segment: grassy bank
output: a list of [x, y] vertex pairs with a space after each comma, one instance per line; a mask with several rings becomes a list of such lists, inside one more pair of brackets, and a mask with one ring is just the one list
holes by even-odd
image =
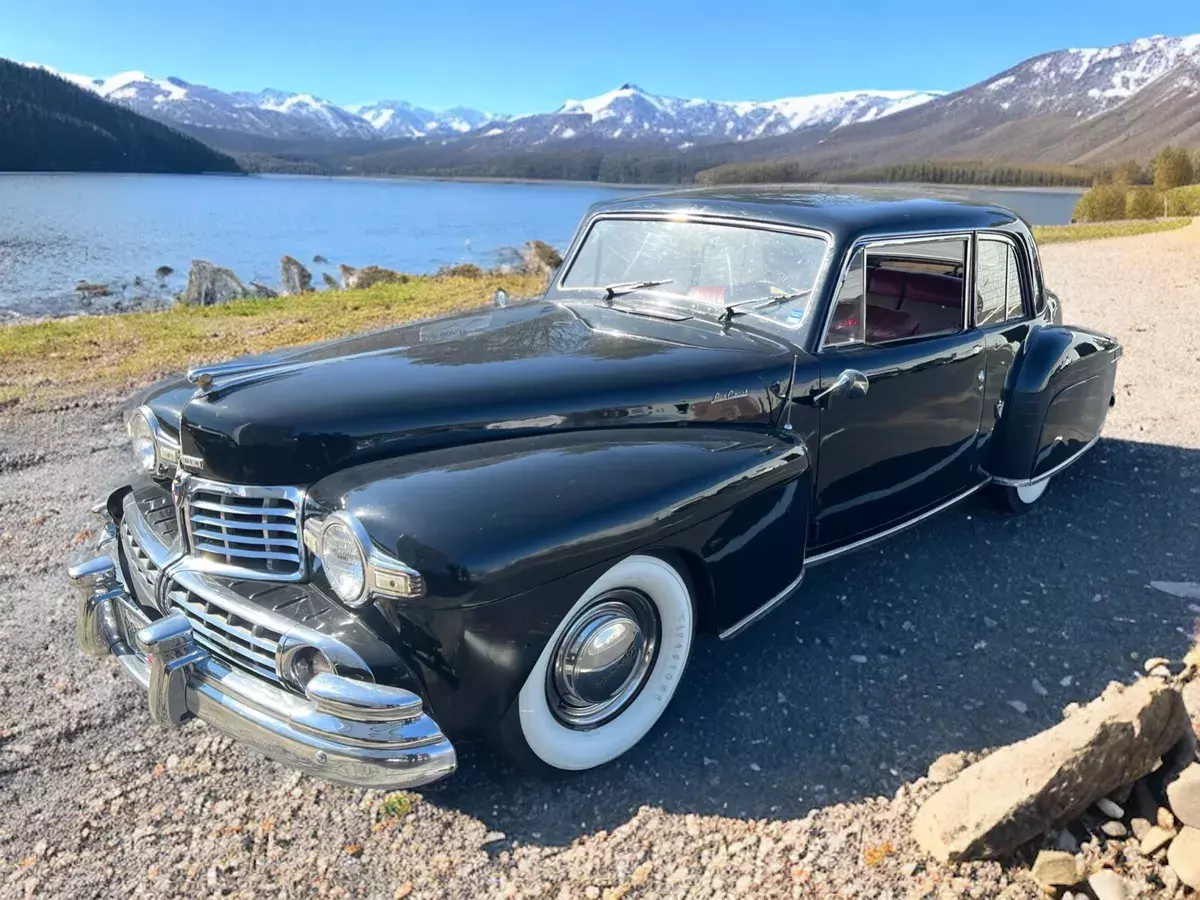
[[1138, 235], [1179, 229], [1189, 224], [1192, 220], [1187, 217], [1146, 220], [1123, 220], [1108, 222], [1089, 223], [1060, 226], [1039, 226], [1032, 229], [1039, 244], [1045, 244], [1091, 240], [1105, 238]]
[[178, 307], [165, 311], [74, 318], [0, 327], [0, 409], [49, 403], [95, 394], [127, 391], [158, 376], [194, 365], [287, 346], [317, 341], [484, 305], [498, 286], [519, 297], [541, 292], [542, 280], [532, 276], [479, 277], [417, 277], [408, 283], [381, 285], [362, 291], [332, 291], [265, 300], [244, 300], [207, 308]]

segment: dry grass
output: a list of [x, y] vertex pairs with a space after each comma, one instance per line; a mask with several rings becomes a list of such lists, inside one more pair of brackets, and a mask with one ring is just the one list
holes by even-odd
[[0, 327], [0, 408], [56, 402], [90, 394], [124, 391], [162, 375], [194, 365], [347, 335], [485, 305], [498, 286], [516, 297], [540, 293], [544, 284], [534, 276], [477, 277], [418, 277], [405, 284], [383, 284], [361, 291], [324, 292], [265, 300], [245, 300], [208, 308], [178, 307], [166, 311], [80, 317]]
[[1039, 226], [1032, 229], [1039, 244], [1061, 243], [1146, 234], [1179, 229], [1189, 224], [1192, 219], [1185, 217], [1177, 218], [1142, 220], [1126, 220], [1056, 226]]

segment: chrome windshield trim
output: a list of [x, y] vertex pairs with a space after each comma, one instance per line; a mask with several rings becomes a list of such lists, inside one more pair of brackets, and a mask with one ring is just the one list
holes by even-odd
[[805, 557], [805, 566], [814, 565], [829, 561], [879, 541], [895, 535], [928, 519], [965, 499], [991, 483], [994, 480], [988, 477], [978, 484], [929, 510], [876, 534], [852, 542], [846, 545], [814, 555]]
[[[727, 640], [735, 636], [763, 618], [795, 593], [802, 582], [805, 574], [804, 567], [796, 579], [775, 596], [747, 616], [720, 632], [719, 639]], [[807, 558], [804, 565], [807, 565]]]
[[[602, 211], [586, 219], [578, 230], [552, 283], [552, 290], [560, 295], [591, 298], [603, 294], [604, 286], [568, 286], [564, 283], [594, 225], [603, 220], [664, 221], [697, 223], [787, 234], [817, 239], [823, 242], [825, 249], [810, 288], [810, 296], [816, 298], [832, 264], [833, 236], [822, 229], [795, 225], [766, 219], [751, 219], [691, 212], [683, 209], [675, 211]], [[641, 297], [656, 297], [660, 307], [673, 305], [688, 309], [724, 315], [725, 305], [652, 288], [635, 294]], [[779, 320], [756, 314], [759, 308], [771, 308], [764, 298], [764, 307], [742, 310], [793, 335], [812, 319], [808, 313], [793, 326]]]

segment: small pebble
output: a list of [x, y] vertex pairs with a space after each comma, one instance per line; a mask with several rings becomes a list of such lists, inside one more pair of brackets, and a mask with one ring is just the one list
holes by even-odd
[[1105, 822], [1101, 826], [1101, 831], [1108, 836], [1117, 839], [1128, 837], [1129, 832], [1126, 826], [1121, 822], [1117, 820], [1110, 820]]
[[1106, 797], [1102, 797], [1096, 801], [1096, 808], [1102, 813], [1112, 819], [1120, 819], [1124, 817], [1124, 810], [1117, 804]]

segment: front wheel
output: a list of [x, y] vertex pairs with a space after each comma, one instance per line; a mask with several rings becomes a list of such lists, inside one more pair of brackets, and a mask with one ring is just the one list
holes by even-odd
[[1050, 479], [1046, 478], [1034, 484], [1017, 487], [1005, 485], [996, 485], [994, 495], [1002, 508], [1015, 513], [1022, 513], [1027, 511], [1039, 502], [1045, 493], [1049, 485]]
[[689, 657], [694, 635], [694, 605], [688, 582], [678, 569], [662, 558], [636, 554], [621, 561], [604, 573], [571, 608], [547, 643], [496, 734], [496, 744], [506, 756], [526, 768], [545, 771], [586, 770], [611, 761], [636, 745], [653, 727], [676, 692]]

